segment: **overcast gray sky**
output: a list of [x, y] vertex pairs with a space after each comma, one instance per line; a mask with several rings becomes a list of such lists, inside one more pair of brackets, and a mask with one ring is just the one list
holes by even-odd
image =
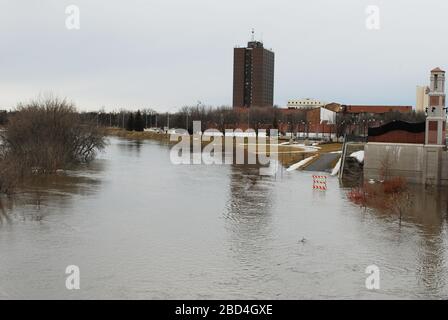
[[[199, 100], [208, 105], [232, 105], [233, 46], [247, 44], [251, 28], [255, 28], [257, 37], [263, 39], [265, 46], [275, 51], [275, 103], [283, 107], [288, 99], [310, 97], [350, 104], [415, 104], [415, 85], [428, 83], [429, 71], [434, 67], [448, 68], [448, 0], [315, 0], [311, 1], [261, 0], [129, 0], [125, 1], [107, 0], [0, 0], [0, 108], [9, 108], [44, 93], [50, 92], [73, 100], [81, 110], [93, 110], [104, 106], [108, 109], [152, 107], [160, 111], [173, 110], [177, 107], [195, 104]], [[67, 30], [65, 7], [71, 4], [77, 5], [80, 10], [80, 30]], [[377, 5], [380, 10], [380, 30], [366, 29], [367, 5]]]

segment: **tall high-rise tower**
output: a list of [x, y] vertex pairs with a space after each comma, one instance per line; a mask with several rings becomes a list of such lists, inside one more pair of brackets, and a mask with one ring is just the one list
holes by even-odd
[[233, 107], [245, 107], [258, 106], [260, 107], [273, 106], [274, 80], [274, 52], [268, 50], [263, 47], [263, 43], [254, 39], [252, 31], [252, 40], [248, 44], [246, 48], [234, 48], [234, 64], [233, 87]]
[[429, 98], [429, 107], [427, 107], [426, 129], [425, 144], [430, 145], [437, 145], [446, 146], [446, 117], [447, 113], [445, 107], [445, 72], [439, 68], [436, 68], [431, 71]]

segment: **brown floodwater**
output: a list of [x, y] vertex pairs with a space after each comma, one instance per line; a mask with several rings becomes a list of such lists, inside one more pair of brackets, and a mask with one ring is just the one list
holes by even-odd
[[[31, 183], [14, 197], [2, 196], [0, 206], [0, 299], [94, 299], [191, 299], [393, 299], [435, 299], [448, 298], [447, 190], [411, 187], [412, 204], [403, 215], [401, 224], [397, 215], [386, 211], [360, 208], [346, 198], [347, 189], [341, 188], [336, 177], [328, 177], [328, 191], [312, 190], [312, 172], [281, 170], [273, 177], [259, 176], [257, 166], [242, 166], [172, 165], [169, 159], [169, 147], [156, 141], [131, 141], [112, 137], [108, 148], [92, 163], [68, 174]], [[67, 290], [65, 269], [69, 265], [80, 266], [80, 290]], [[380, 269], [380, 290], [367, 290], [365, 268], [374, 264]]]

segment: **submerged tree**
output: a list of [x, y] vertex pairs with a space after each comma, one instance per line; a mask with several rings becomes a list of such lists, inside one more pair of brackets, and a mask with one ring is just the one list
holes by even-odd
[[4, 132], [1, 137], [0, 158], [0, 190], [8, 191], [32, 172], [37, 173], [50, 173], [60, 169], [64, 169], [72, 165], [92, 160], [95, 156], [97, 151], [105, 148], [104, 132], [92, 121], [83, 121], [73, 105], [65, 100], [54, 98], [48, 98], [30, 102], [29, 104], [19, 105], [16, 111], [10, 118]]

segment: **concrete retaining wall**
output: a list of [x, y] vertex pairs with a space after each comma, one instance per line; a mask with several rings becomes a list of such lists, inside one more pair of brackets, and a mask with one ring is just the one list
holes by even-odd
[[395, 176], [404, 177], [409, 183], [439, 185], [448, 185], [448, 153], [444, 147], [440, 146], [417, 144], [383, 143], [374, 143], [370, 142], [365, 146], [364, 175], [364, 179], [374, 179], [379, 180], [384, 179], [384, 176], [395, 177]]
[[407, 181], [413, 183], [423, 183], [424, 176], [423, 172], [424, 160], [424, 144], [374, 143], [368, 143], [365, 147], [364, 172], [364, 178], [380, 180], [384, 178], [384, 174], [391, 176], [398, 176], [406, 178]]

